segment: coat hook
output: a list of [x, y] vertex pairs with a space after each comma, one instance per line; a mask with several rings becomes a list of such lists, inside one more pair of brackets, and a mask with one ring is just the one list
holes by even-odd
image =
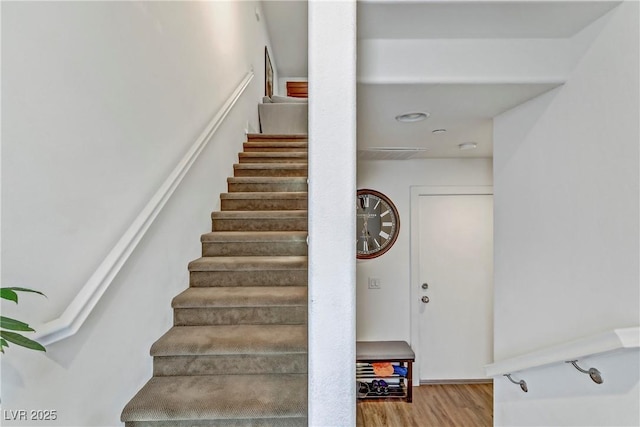
[[598, 384], [602, 384], [603, 383], [603, 379], [601, 374], [600, 371], [595, 368], [591, 368], [587, 370], [585, 370], [581, 368], [577, 365], [577, 360], [570, 360], [572, 361], [567, 361], [564, 363], [570, 363], [579, 371], [583, 373], [588, 374], [593, 381]]
[[516, 381], [511, 378], [511, 374], [504, 374], [504, 376], [508, 378], [512, 383], [517, 384], [519, 385], [523, 392], [528, 392], [528, 388], [526, 383], [524, 380]]

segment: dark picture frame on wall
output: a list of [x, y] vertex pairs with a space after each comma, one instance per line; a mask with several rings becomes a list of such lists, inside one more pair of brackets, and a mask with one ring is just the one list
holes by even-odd
[[272, 66], [270, 58], [267, 47], [265, 45], [265, 96], [271, 97], [273, 94], [273, 81], [274, 75]]

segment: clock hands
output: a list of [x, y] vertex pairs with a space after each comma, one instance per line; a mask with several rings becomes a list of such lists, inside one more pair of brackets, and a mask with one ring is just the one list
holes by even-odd
[[371, 235], [368, 229], [368, 218], [365, 218], [363, 225], [362, 233], [363, 239], [364, 237], [363, 245], [363, 249], [364, 251], [368, 251], [368, 241], [371, 237]]

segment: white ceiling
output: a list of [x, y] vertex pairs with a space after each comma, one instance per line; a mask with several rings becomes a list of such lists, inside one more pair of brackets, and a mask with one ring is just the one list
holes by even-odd
[[[358, 145], [359, 149], [384, 146], [389, 147], [420, 147], [429, 149], [421, 157], [433, 158], [456, 157], [492, 157], [493, 117], [523, 102], [551, 89], [558, 85], [550, 84], [527, 85], [521, 84], [394, 84], [379, 85], [358, 84], [358, 102], [357, 119]], [[427, 112], [431, 115], [427, 120], [413, 123], [401, 123], [395, 120], [396, 115], [413, 111]], [[459, 150], [458, 143], [475, 142], [479, 145], [476, 150], [464, 151]], [[447, 129], [446, 133], [431, 133], [436, 129]]]
[[361, 0], [358, 4], [358, 38], [382, 39], [466, 38], [556, 38], [569, 37], [617, 5], [619, 1], [485, 1], [472, 0], [408, 1]]
[[[423, 152], [409, 152], [404, 158], [491, 157], [493, 153], [492, 142], [492, 118], [505, 111], [556, 87], [558, 83], [428, 84], [403, 83], [400, 75], [397, 84], [357, 83], [357, 129], [360, 158], [403, 158], [397, 152], [391, 154], [365, 151], [382, 147], [392, 148], [407, 147], [428, 149]], [[418, 1], [400, 1], [360, 0], [358, 4], [358, 39], [449, 39], [472, 38], [495, 39], [561, 38], [570, 37], [617, 5], [620, 1], [460, 1], [456, 0]], [[302, 77], [307, 75], [307, 6], [306, 1], [263, 1], [263, 11], [268, 25], [273, 53], [280, 77]], [[414, 111], [430, 112], [430, 117], [422, 122], [402, 124], [395, 120], [395, 115]], [[474, 141], [479, 145], [476, 150], [460, 151], [457, 144]], [[432, 130], [441, 128], [448, 129], [445, 134], [433, 134]], [[366, 62], [366, 58], [358, 57], [359, 63]]]

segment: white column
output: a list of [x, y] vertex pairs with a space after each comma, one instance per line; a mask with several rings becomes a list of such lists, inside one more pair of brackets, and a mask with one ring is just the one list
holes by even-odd
[[354, 426], [356, 421], [355, 368], [355, 244], [356, 109], [356, 1], [329, 1], [311, 0], [309, 6], [309, 250], [309, 426]]

